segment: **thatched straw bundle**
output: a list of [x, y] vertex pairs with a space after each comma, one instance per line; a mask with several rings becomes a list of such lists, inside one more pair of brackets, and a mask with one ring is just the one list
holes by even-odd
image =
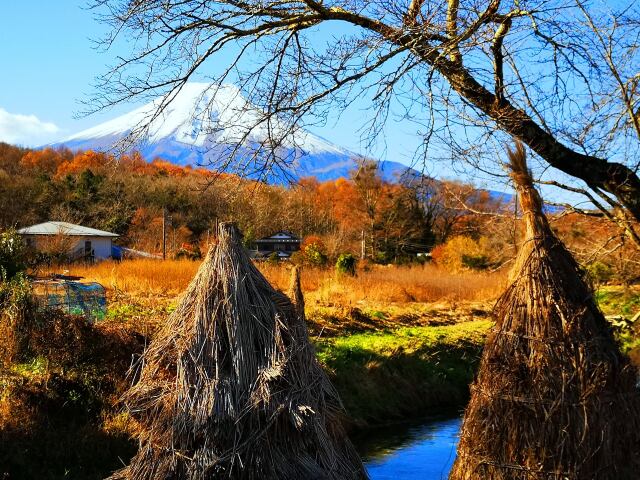
[[367, 478], [363, 466], [341, 425], [342, 407], [338, 396], [317, 361], [307, 335], [303, 315], [284, 294], [276, 291], [253, 265], [241, 245], [240, 235], [233, 224], [221, 224], [217, 244], [211, 249], [176, 310], [145, 353], [139, 381], [132, 387], [125, 400], [129, 410], [142, 425], [139, 450], [127, 467], [113, 475], [113, 479], [145, 480], [158, 479], [354, 479]]
[[542, 201], [534, 186], [526, 166], [524, 146], [519, 145], [510, 154], [512, 177], [516, 184], [526, 223], [526, 241], [519, 253], [510, 286], [497, 302], [494, 312], [496, 327], [486, 344], [477, 378], [472, 387], [472, 396], [464, 418], [457, 459], [450, 476], [451, 480], [508, 479], [626, 480], [640, 478], [640, 415], [635, 373], [619, 350], [578, 264], [553, 233], [542, 210]]

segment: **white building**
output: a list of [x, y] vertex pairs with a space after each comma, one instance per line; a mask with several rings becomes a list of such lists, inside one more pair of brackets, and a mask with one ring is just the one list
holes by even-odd
[[112, 258], [113, 239], [120, 235], [109, 232], [64, 222], [50, 221], [17, 230], [29, 247], [44, 251], [57, 249], [68, 252], [69, 260], [87, 260], [91, 261]]

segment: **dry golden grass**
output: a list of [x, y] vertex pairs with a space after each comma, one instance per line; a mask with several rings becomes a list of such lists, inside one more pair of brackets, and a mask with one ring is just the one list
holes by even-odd
[[[79, 276], [83, 277], [85, 281], [92, 281], [100, 283], [112, 292], [117, 291], [139, 296], [154, 295], [177, 295], [184, 290], [195, 274], [200, 263], [187, 260], [171, 260], [163, 261], [152, 259], [136, 259], [119, 262], [111, 261], [105, 261], [90, 265], [77, 264], [67, 267], [68, 275]], [[59, 273], [59, 268], [54, 272]]]
[[[472, 272], [452, 273], [432, 265], [406, 267], [402, 266], [375, 266], [367, 271], [360, 271], [357, 277], [337, 276], [333, 269], [303, 268], [302, 285], [309, 303], [350, 305], [364, 302], [371, 303], [399, 303], [449, 301], [481, 301], [495, 299], [504, 288], [506, 276], [501, 272], [490, 273]], [[88, 281], [99, 282], [112, 292], [118, 291], [137, 296], [177, 295], [185, 289], [197, 270], [199, 263], [187, 260], [169, 260], [165, 261], [140, 259], [120, 262], [108, 261], [86, 266], [78, 265], [69, 267], [69, 274], [82, 276]], [[283, 291], [288, 287], [290, 273], [288, 265], [270, 265], [262, 262], [259, 267], [272, 284]]]
[[482, 301], [495, 299], [504, 288], [506, 278], [503, 273], [466, 272], [452, 273], [432, 265], [404, 267], [393, 266], [374, 268], [367, 272], [362, 272], [356, 277], [328, 278], [316, 292], [318, 302], [329, 303], [351, 304], [360, 302], [385, 303], [435, 302], [440, 301]]

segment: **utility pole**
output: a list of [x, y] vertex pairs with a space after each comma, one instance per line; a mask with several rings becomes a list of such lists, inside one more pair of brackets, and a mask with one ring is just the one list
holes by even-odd
[[163, 206], [162, 213], [162, 256], [163, 260], [166, 260], [166, 210]]

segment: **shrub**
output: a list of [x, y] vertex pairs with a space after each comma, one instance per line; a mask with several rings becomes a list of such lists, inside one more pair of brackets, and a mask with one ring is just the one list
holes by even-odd
[[31, 294], [31, 284], [23, 272], [16, 273], [13, 277], [8, 278], [5, 271], [2, 271], [0, 281], [0, 365], [8, 365], [21, 356], [30, 337], [30, 330], [34, 324], [35, 308]]
[[22, 271], [10, 278], [3, 274], [0, 283], [0, 311], [4, 314], [11, 316], [16, 309], [21, 309], [31, 301], [31, 285], [27, 277]]
[[302, 265], [305, 263], [305, 259], [304, 254], [300, 251], [296, 251], [291, 254], [290, 259], [291, 263], [295, 265]]
[[385, 251], [376, 251], [373, 257], [373, 261], [378, 264], [385, 265], [389, 264], [392, 260], [392, 257], [390, 253]]
[[0, 275], [4, 276], [3, 280], [9, 279], [26, 269], [26, 249], [22, 239], [18, 233], [14, 230], [9, 230], [0, 234]]
[[305, 262], [314, 266], [322, 266], [326, 265], [328, 258], [325, 245], [319, 237], [315, 236], [310, 236], [305, 239], [301, 246], [301, 250], [305, 258]]
[[441, 265], [444, 263], [445, 249], [445, 244], [441, 244], [434, 247], [431, 252], [431, 260], [435, 263]]
[[488, 241], [484, 236], [477, 240], [467, 236], [456, 236], [447, 241], [446, 243], [435, 248], [432, 252], [432, 257], [435, 262], [451, 271], [458, 271], [466, 269], [486, 269], [491, 263]]
[[461, 258], [462, 265], [467, 268], [480, 270], [489, 267], [489, 261], [488, 256], [484, 255], [471, 255], [463, 254]]
[[336, 269], [338, 273], [348, 275], [355, 276], [356, 272], [356, 258], [352, 254], [348, 253], [342, 253], [338, 258], [336, 264]]
[[202, 254], [200, 249], [198, 245], [186, 244], [182, 244], [181, 248], [175, 253], [174, 258], [177, 260], [183, 259], [194, 260], [202, 260]]
[[273, 252], [268, 256], [267, 260], [269, 264], [276, 265], [279, 263], [279, 256], [277, 252]]
[[242, 240], [243, 246], [247, 249], [251, 250], [257, 248], [255, 243], [256, 239], [255, 230], [250, 226], [243, 230], [243, 235]]
[[586, 269], [592, 280], [596, 285], [600, 285], [608, 283], [613, 277], [614, 273], [612, 267], [604, 263], [599, 261], [595, 261], [587, 266]]

